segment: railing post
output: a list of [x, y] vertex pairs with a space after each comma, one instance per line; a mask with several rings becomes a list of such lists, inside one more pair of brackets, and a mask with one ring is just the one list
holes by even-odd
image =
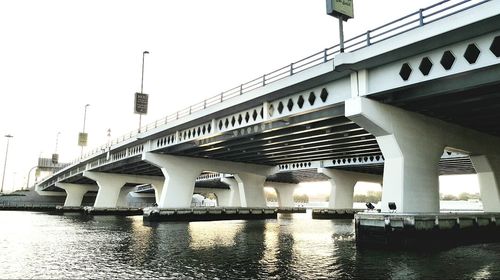
[[220, 101], [222, 104], [223, 100], [223, 96], [224, 92], [223, 91], [220, 95]]
[[263, 78], [263, 86], [267, 85], [266, 84], [266, 76], [264, 73]]
[[176, 118], [178, 121], [179, 117], [179, 112], [177, 110], [176, 114]]
[[243, 84], [241, 84], [240, 87], [240, 95], [244, 94], [243, 93]]
[[206, 109], [206, 98], [203, 103], [203, 108]]
[[372, 31], [368, 30], [366, 33], [366, 36], [367, 46], [370, 46], [371, 44], [371, 38], [370, 34], [371, 36], [370, 32]]
[[327, 48], [325, 48], [324, 51], [324, 62], [327, 62]]
[[293, 72], [294, 69], [293, 68], [293, 63], [291, 63], [290, 66], [290, 75], [291, 77], [294, 73]]
[[193, 113], [192, 112], [192, 106], [190, 106], [189, 109], [189, 114]]
[[419, 16], [420, 26], [423, 26], [424, 25], [424, 21], [423, 12], [425, 10], [421, 9], [419, 11]]

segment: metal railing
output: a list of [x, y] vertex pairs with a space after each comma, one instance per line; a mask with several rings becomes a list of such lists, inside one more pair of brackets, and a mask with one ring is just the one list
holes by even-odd
[[[275, 70], [209, 98], [141, 127], [139, 130], [135, 130], [121, 136], [104, 145], [96, 148], [88, 152], [81, 157], [74, 160], [70, 164], [75, 164], [108, 150], [110, 146], [120, 143], [133, 138], [141, 133], [146, 132], [158, 127], [186, 117], [194, 113], [265, 86], [269, 84], [294, 75], [321, 64], [331, 61], [335, 55], [340, 53], [340, 45], [337, 44], [300, 60], [293, 62], [288, 65]], [[345, 41], [344, 48], [344, 52], [353, 52], [388, 39], [401, 34], [450, 16], [467, 10], [493, 0], [444, 0], [432, 5], [373, 29]]]

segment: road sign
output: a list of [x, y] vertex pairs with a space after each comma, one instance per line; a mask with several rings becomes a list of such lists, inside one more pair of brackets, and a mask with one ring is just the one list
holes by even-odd
[[55, 154], [52, 154], [52, 163], [54, 164], [58, 164], [59, 155], [57, 153], [53, 153]]
[[78, 141], [78, 145], [82, 147], [87, 146], [88, 134], [86, 133], [79, 133]]
[[135, 96], [134, 109], [134, 113], [144, 115], [142, 114], [147, 114], [148, 108], [148, 94], [141, 93], [137, 93], [136, 91]]
[[354, 16], [353, 4], [353, 0], [326, 0], [327, 10], [327, 14], [343, 20], [346, 21], [350, 18], [353, 18]]

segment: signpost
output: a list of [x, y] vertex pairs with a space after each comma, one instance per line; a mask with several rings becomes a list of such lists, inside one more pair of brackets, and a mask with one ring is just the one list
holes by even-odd
[[144, 69], [144, 61], [145, 55], [150, 53], [147, 51], [143, 51], [142, 60], [142, 67], [141, 84], [141, 88], [140, 92], [136, 92], [135, 94], [134, 103], [134, 113], [139, 114], [139, 126], [138, 131], [140, 134], [141, 130], [141, 123], [142, 115], [143, 115], [147, 114], [148, 108], [148, 94], [144, 94], [143, 91]]
[[134, 111], [134, 113], [142, 115], [145, 114], [147, 114], [148, 108], [148, 94], [135, 92]]
[[57, 153], [53, 153], [55, 154], [52, 154], [52, 158], [51, 159], [53, 164], [58, 164], [59, 156]]
[[84, 132], [80, 132], [79, 134], [78, 141], [78, 145], [82, 147], [83, 149], [83, 147], [87, 146], [88, 134]]
[[347, 21], [349, 19], [354, 17], [353, 0], [326, 0], [327, 14], [339, 19], [340, 46], [340, 52], [343, 53], [344, 51], [344, 42], [343, 25], [343, 21]]

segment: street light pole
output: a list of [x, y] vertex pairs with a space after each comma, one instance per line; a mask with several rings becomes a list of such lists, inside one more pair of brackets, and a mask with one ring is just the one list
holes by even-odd
[[[29, 188], [29, 184], [31, 173], [31, 172], [37, 168], [39, 166], [35, 166], [31, 168], [28, 174], [26, 188], [27, 191]], [[35, 182], [36, 184], [36, 179]]]
[[[90, 105], [91, 104], [86, 104], [84, 108], [84, 112], [83, 125], [82, 134], [86, 133], [85, 132], [86, 120], [87, 109]], [[81, 149], [81, 157], [83, 157], [84, 144], [83, 146], [82, 144]]]
[[3, 189], [4, 185], [5, 176], [7, 161], [9, 145], [9, 141], [13, 136], [9, 134], [5, 135], [5, 136], [7, 139], [6, 151], [5, 155], [5, 159], [3, 173], [2, 182], [0, 190], [0, 193], [3, 193]]
[[[141, 88], [140, 93], [143, 94], [143, 89], [144, 71], [144, 67], [145, 55], [150, 53], [147, 51], [143, 51], [142, 60], [142, 67], [141, 84]], [[138, 130], [140, 133], [142, 118], [142, 114], [139, 114], [139, 126]]]
[[86, 119], [86, 114], [88, 106], [90, 106], [90, 104], [86, 104], [84, 108], [84, 112], [83, 127], [82, 132], [85, 133]]

